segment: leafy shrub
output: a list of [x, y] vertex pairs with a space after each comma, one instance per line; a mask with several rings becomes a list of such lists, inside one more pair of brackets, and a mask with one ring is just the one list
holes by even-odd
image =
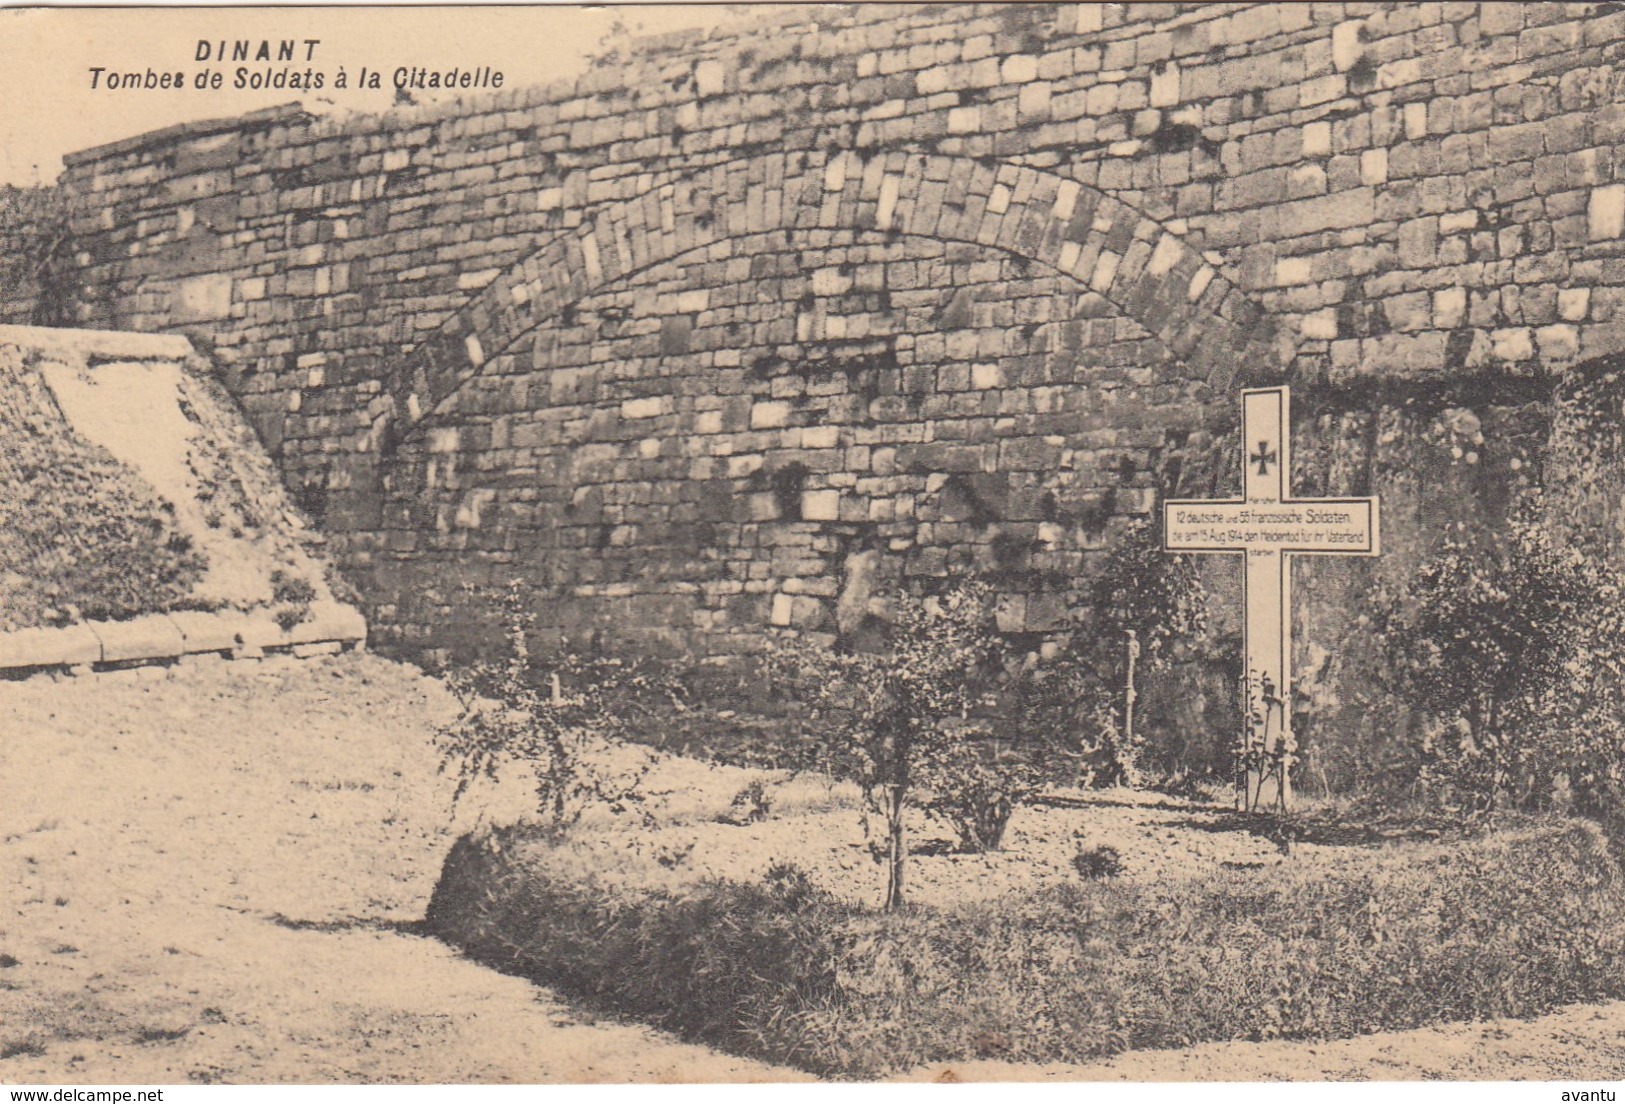
[[902, 906], [905, 859], [904, 817], [918, 787], [928, 785], [934, 793], [927, 807], [945, 817], [968, 849], [997, 848], [1012, 807], [1038, 785], [1038, 775], [1010, 742], [1000, 745], [987, 724], [971, 715], [997, 705], [996, 691], [1009, 681], [1003, 642], [993, 627], [991, 588], [968, 581], [929, 601], [905, 593], [892, 599], [892, 621], [884, 653], [840, 652], [799, 641], [780, 648], [771, 659], [773, 681], [810, 705], [815, 766], [860, 784], [870, 809], [885, 822], [888, 910]]
[[1185, 655], [1206, 630], [1208, 597], [1194, 557], [1166, 552], [1162, 547], [1160, 527], [1147, 518], [1133, 522], [1109, 554], [1105, 566], [1092, 587], [1092, 604], [1097, 624], [1104, 629], [1092, 652], [1096, 670], [1112, 673], [1112, 683], [1090, 709], [1084, 735], [1084, 760], [1092, 786], [1138, 785], [1144, 782], [1149, 720], [1139, 702], [1146, 684], [1167, 673], [1177, 658]]
[[[1022, 704], [1025, 725], [1069, 735], [1081, 784], [1088, 786], [1138, 785], [1145, 781], [1146, 726], [1132, 711], [1147, 680], [1167, 671], [1201, 637], [1206, 625], [1207, 596], [1193, 558], [1162, 551], [1158, 527], [1144, 518], [1131, 523], [1107, 555], [1106, 561], [1072, 610], [1072, 641], [1054, 662], [1035, 674], [1029, 696]], [[1135, 687], [1128, 687], [1128, 655], [1135, 651]]]
[[972, 730], [923, 750], [917, 778], [930, 794], [921, 804], [926, 811], [953, 828], [963, 850], [980, 853], [998, 850], [1017, 804], [1041, 787], [1044, 775], [1031, 756], [1011, 743]]
[[737, 825], [756, 823], [768, 818], [773, 805], [773, 800], [763, 780], [756, 777], [739, 790], [730, 801], [729, 810], [719, 818], [722, 822]]
[[459, 717], [437, 735], [443, 754], [442, 770], [454, 768], [458, 779], [452, 801], [459, 801], [478, 777], [495, 778], [505, 764], [516, 763], [529, 770], [534, 780], [538, 812], [548, 832], [558, 836], [576, 824], [589, 807], [600, 807], [618, 815], [642, 807], [646, 795], [641, 786], [653, 763], [652, 754], [617, 742], [630, 704], [639, 694], [677, 692], [670, 684], [648, 675], [638, 664], [561, 655], [541, 664], [534, 661], [527, 641], [534, 617], [525, 610], [519, 584], [514, 582], [500, 597], [505, 622], [508, 653], [501, 661], [484, 661], [447, 670], [444, 680], [462, 708]]
[[1388, 614], [1383, 627], [1391, 691], [1414, 707], [1422, 721], [1418, 776], [1423, 785], [1446, 802], [1477, 812], [1508, 803], [1523, 807], [1546, 807], [1561, 793], [1581, 812], [1607, 819], [1617, 814], [1625, 784], [1625, 625], [1620, 578], [1596, 560], [1557, 543], [1532, 509], [1510, 523], [1503, 539], [1488, 547], [1451, 539], [1417, 572], [1403, 602]]
[[1120, 853], [1114, 848], [1108, 845], [1098, 845], [1087, 849], [1080, 848], [1072, 860], [1073, 868], [1084, 878], [1092, 880], [1119, 876], [1123, 870]]
[[953, 908], [871, 913], [812, 886], [804, 876], [782, 867], [763, 883], [712, 882], [636, 895], [548, 869], [549, 848], [516, 830], [455, 845], [428, 911], [429, 928], [480, 958], [694, 1040], [833, 1076], [872, 1078], [927, 1062], [961, 1061], [991, 1053], [1019, 1062], [1081, 1062], [1128, 1050], [1240, 1039], [1344, 1037], [1446, 1021], [1541, 1014], [1564, 1004], [1625, 996], [1625, 924], [1617, 903], [1625, 882], [1593, 825], [1554, 821], [1444, 847], [1417, 844], [1339, 853], [1335, 861], [1142, 884], [1107, 878]]
[[1095, 613], [1098, 634], [1122, 661], [1118, 650], [1131, 631], [1142, 646], [1138, 664], [1147, 673], [1165, 670], [1183, 648], [1198, 637], [1206, 627], [1207, 595], [1193, 557], [1163, 551], [1159, 527], [1145, 518], [1132, 522], [1109, 554], [1091, 588], [1090, 603]]
[[306, 579], [279, 568], [273, 570], [270, 577], [274, 602], [279, 605], [273, 617], [285, 632], [309, 618], [311, 604], [317, 596], [316, 590]]

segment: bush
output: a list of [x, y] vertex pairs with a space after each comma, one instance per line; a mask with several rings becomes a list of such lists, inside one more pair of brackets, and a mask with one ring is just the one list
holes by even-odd
[[[1207, 595], [1193, 558], [1162, 551], [1158, 526], [1143, 518], [1129, 524], [1072, 611], [1073, 630], [1070, 644], [1056, 660], [1034, 675], [1030, 696], [1021, 704], [1026, 726], [1067, 734], [1077, 766], [1078, 783], [1087, 786], [1139, 785], [1144, 779], [1147, 739], [1143, 713], [1134, 712], [1143, 688], [1187, 654], [1205, 631]], [[1129, 651], [1136, 655], [1135, 687], [1127, 686]], [[1158, 761], [1181, 760], [1178, 750], [1161, 749]], [[1208, 764], [1179, 763], [1182, 770]]]
[[1083, 1062], [1128, 1049], [1242, 1039], [1343, 1037], [1454, 1020], [1542, 1014], [1563, 1004], [1625, 996], [1625, 928], [1617, 904], [1625, 883], [1594, 826], [1562, 820], [1450, 845], [1403, 845], [1380, 851], [1339, 852], [1334, 864], [1305, 862], [1263, 872], [1225, 871], [1187, 882], [1094, 881], [950, 909], [871, 913], [814, 888], [797, 872], [782, 867], [762, 884], [708, 881], [680, 891], [607, 889], [572, 872], [550, 875], [547, 847], [517, 830], [456, 844], [428, 909], [429, 928], [478, 957], [695, 1040], [830, 1076], [873, 1078], [924, 1063], [994, 1057], [1033, 1062]]
[[1079, 850], [1073, 859], [1073, 867], [1081, 877], [1092, 880], [1119, 876], [1123, 870], [1120, 853], [1114, 848], [1108, 845], [1098, 845], [1092, 848]]
[[1181, 650], [1199, 637], [1206, 627], [1207, 595], [1193, 557], [1163, 551], [1159, 527], [1147, 519], [1133, 521], [1108, 556], [1091, 589], [1091, 604], [1096, 613], [1098, 633], [1119, 663], [1122, 643], [1131, 632], [1141, 645], [1140, 666], [1147, 673], [1164, 670]]
[[505, 764], [516, 763], [529, 770], [534, 780], [538, 812], [548, 832], [556, 836], [574, 826], [589, 808], [600, 807], [618, 815], [643, 806], [642, 783], [654, 761], [648, 751], [621, 746], [621, 764], [612, 763], [611, 742], [621, 734], [627, 710], [639, 695], [676, 693], [675, 687], [636, 664], [561, 655], [539, 663], [531, 655], [528, 642], [533, 617], [525, 611], [520, 586], [514, 582], [500, 598], [505, 621], [508, 653], [500, 662], [480, 662], [447, 670], [444, 680], [462, 708], [459, 717], [437, 734], [443, 755], [442, 770], [453, 769], [458, 779], [452, 802], [459, 801], [478, 777], [495, 778]]
[[1625, 780], [1625, 624], [1620, 578], [1602, 564], [1558, 543], [1532, 509], [1511, 523], [1503, 540], [1488, 548], [1451, 539], [1417, 572], [1405, 598], [1388, 614], [1384, 628], [1390, 692], [1416, 709], [1422, 722], [1418, 780], [1438, 798], [1474, 812], [1506, 804], [1528, 808], [1550, 807], [1556, 799], [1603, 820], [1618, 817]]
[[903, 593], [891, 599], [892, 619], [884, 653], [841, 652], [800, 641], [781, 646], [772, 657], [771, 678], [810, 707], [814, 753], [807, 764], [860, 785], [870, 810], [883, 818], [886, 836], [883, 858], [888, 868], [887, 909], [902, 906], [905, 861], [904, 815], [922, 785], [933, 791], [925, 807], [946, 819], [968, 850], [996, 849], [1014, 805], [1039, 786], [1040, 774], [1010, 734], [1002, 741], [986, 719], [1012, 680], [1002, 639], [993, 628], [992, 589], [973, 580], [930, 600]]
[[963, 850], [979, 854], [998, 850], [1017, 804], [1041, 787], [1042, 775], [1032, 758], [1011, 744], [981, 733], [968, 732], [926, 750], [921, 759], [918, 778], [930, 794], [921, 804], [923, 809], [953, 829]]

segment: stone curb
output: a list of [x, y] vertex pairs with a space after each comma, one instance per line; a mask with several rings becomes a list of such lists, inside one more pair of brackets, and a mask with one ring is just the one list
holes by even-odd
[[8, 324], [0, 326], [0, 345], [14, 345], [55, 355], [90, 360], [183, 360], [193, 355], [194, 349], [188, 338], [178, 335], [40, 327]]
[[33, 628], [0, 633], [0, 671], [56, 667], [87, 667], [99, 664], [132, 664], [157, 663], [203, 653], [228, 653], [245, 656], [285, 650], [299, 656], [323, 654], [349, 646], [364, 646], [368, 632], [365, 619], [355, 608], [336, 602], [313, 603], [308, 618], [285, 631], [268, 613], [184, 611], [171, 614], [155, 614], [117, 622], [90, 621], [61, 628]]

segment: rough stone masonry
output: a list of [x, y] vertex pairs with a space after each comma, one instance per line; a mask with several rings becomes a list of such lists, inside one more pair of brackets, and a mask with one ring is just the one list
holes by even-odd
[[[1248, 383], [1293, 385], [1295, 483], [1305, 495], [1382, 495], [1388, 556], [1300, 581], [1299, 669], [1309, 690], [1370, 591], [1404, 575], [1449, 522], [1495, 525], [1520, 486], [1540, 481], [1552, 442], [1551, 400], [1566, 380], [1625, 346], [1625, 169], [1615, 152], [1625, 134], [1624, 11], [1609, 3], [1524, 4], [1372, 3], [857, 6], [777, 10], [739, 33], [659, 38], [573, 82], [337, 123], [291, 107], [144, 135], [72, 156], [60, 187], [77, 205], [72, 244], [78, 325], [183, 333], [205, 346], [365, 599], [378, 647], [456, 650], [486, 632], [459, 586], [525, 579], [544, 624], [561, 632], [720, 656], [756, 650], [772, 625], [833, 632], [862, 612], [851, 591], [877, 578], [929, 579], [975, 569], [999, 583], [1003, 628], [1038, 639], [1063, 627], [1067, 596], [1133, 519], [1152, 515], [1160, 495], [1233, 491], [1235, 391]], [[29, 295], [13, 285], [0, 298], [15, 315]]]

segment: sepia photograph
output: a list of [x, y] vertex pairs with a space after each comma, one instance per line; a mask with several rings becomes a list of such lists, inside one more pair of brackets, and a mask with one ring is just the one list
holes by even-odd
[[0, 1086], [121, 1086], [147, 1095], [24, 1095], [13, 1100], [164, 1100], [152, 1086], [666, 1086], [1019, 1084], [1241, 1094], [1273, 1083], [1524, 1085], [1522, 1100], [1614, 1101], [1625, 1077], [1625, 3], [1311, 2], [99, 7], [0, 5]]

